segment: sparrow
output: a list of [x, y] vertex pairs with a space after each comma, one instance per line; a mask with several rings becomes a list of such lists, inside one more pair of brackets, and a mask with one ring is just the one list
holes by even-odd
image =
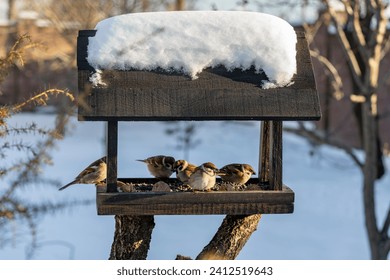
[[241, 185], [245, 184], [250, 178], [251, 176], [256, 174], [252, 166], [248, 164], [242, 164], [232, 163], [234, 164], [230, 164], [226, 165], [220, 169], [219, 175], [223, 181], [228, 182], [229, 182]]
[[187, 184], [190, 177], [194, 172], [197, 166], [190, 163], [189, 163], [185, 160], [178, 160], [174, 163], [173, 168], [176, 173], [176, 176], [180, 181]]
[[60, 191], [74, 184], [96, 184], [106, 179], [107, 173], [106, 157], [102, 157], [92, 163], [87, 167], [71, 182], [60, 188], [59, 191]]
[[157, 155], [159, 156], [153, 156], [143, 160], [136, 160], [138, 161], [146, 163], [149, 171], [154, 177], [159, 178], [169, 178], [174, 171], [173, 168], [174, 162], [175, 164], [175, 160], [173, 157], [161, 155]]
[[216, 182], [216, 176], [219, 171], [217, 167], [212, 163], [211, 162], [207, 162], [195, 168], [194, 172], [190, 177], [188, 181], [188, 183], [193, 190], [198, 190], [207, 191], [214, 187], [214, 186]]

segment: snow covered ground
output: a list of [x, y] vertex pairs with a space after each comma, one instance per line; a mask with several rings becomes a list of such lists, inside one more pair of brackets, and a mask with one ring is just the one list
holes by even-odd
[[[315, 156], [310, 156], [311, 148], [303, 139], [285, 133], [284, 142], [284, 182], [296, 192], [295, 213], [284, 215], [263, 215], [258, 228], [237, 259], [369, 259], [369, 251], [364, 227], [360, 172], [349, 159], [340, 151], [325, 147], [316, 150]], [[88, 206], [80, 206], [44, 217], [39, 221], [38, 235], [40, 247], [34, 255], [34, 259], [108, 259], [114, 230], [114, 220], [112, 216], [97, 216], [96, 207], [93, 203]], [[212, 161], [218, 166], [233, 162], [246, 162], [258, 168], [259, 122], [247, 122], [239, 124], [234, 122], [199, 122], [197, 139], [201, 140], [200, 144], [190, 152], [190, 161], [197, 163]], [[149, 259], [174, 259], [177, 254], [195, 257], [210, 240], [221, 223], [223, 216], [155, 216], [156, 226], [153, 233]], [[176, 143], [174, 138], [163, 133], [167, 127], [166, 123], [146, 122], [125, 122], [119, 124], [119, 177], [139, 177], [150, 176], [144, 164], [134, 160], [158, 154], [168, 154], [180, 159], [184, 153], [175, 149]], [[42, 171], [50, 178], [61, 180], [64, 184], [72, 180], [84, 168], [93, 161], [105, 154], [104, 138], [105, 126], [103, 122], [79, 122], [73, 118], [74, 130], [58, 146], [54, 153], [54, 164]], [[95, 188], [91, 185], [75, 185], [61, 192], [51, 187], [34, 188], [29, 194], [34, 200], [67, 201], [78, 199], [95, 199]], [[378, 202], [379, 221], [383, 221], [383, 215], [389, 206], [390, 196], [390, 176], [388, 175], [379, 182], [376, 194]], [[24, 259], [29, 239], [27, 234], [25, 238], [19, 238], [12, 246], [0, 251], [0, 259]], [[32, 120], [41, 126], [48, 127], [52, 125], [55, 117], [45, 114], [20, 114], [12, 119], [12, 123], [21, 123]]]

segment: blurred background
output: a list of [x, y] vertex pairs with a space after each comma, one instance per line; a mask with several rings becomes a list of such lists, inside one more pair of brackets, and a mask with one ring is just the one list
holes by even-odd
[[[293, 215], [261, 220], [258, 232], [253, 236], [240, 257], [244, 259], [388, 259], [390, 248], [389, 230], [390, 224], [390, 190], [388, 174], [390, 97], [389, 93], [390, 69], [388, 19], [390, 15], [388, 1], [286, 0], [265, 1], [259, 0], [238, 1], [154, 0], [72, 0], [0, 0], [0, 123], [1, 127], [0, 157], [0, 259], [105, 259], [108, 254], [114, 226], [112, 217], [97, 217], [94, 204], [94, 189], [80, 186], [59, 195], [56, 188], [72, 180], [84, 167], [105, 153], [105, 126], [100, 123], [77, 122], [77, 88], [76, 43], [79, 30], [93, 29], [100, 20], [120, 14], [140, 12], [183, 10], [240, 10], [269, 13], [283, 18], [297, 29], [305, 32], [310, 47], [315, 77], [321, 103], [322, 117], [319, 122], [298, 122], [286, 126], [284, 178], [296, 192], [296, 209]], [[137, 176], [148, 176], [147, 171], [132, 160], [167, 151], [177, 156], [201, 162], [213, 149], [206, 144], [215, 141], [227, 150], [236, 141], [248, 144], [248, 150], [234, 158], [257, 165], [256, 158], [247, 159], [258, 149], [259, 128], [257, 123], [214, 124], [186, 122], [156, 124], [122, 124], [123, 153], [127, 151], [133, 133], [141, 140], [130, 145], [142, 147], [129, 159], [124, 154], [119, 158], [120, 168], [119, 173], [125, 173], [130, 166]], [[160, 226], [155, 229], [150, 259], [172, 259], [189, 245], [187, 238], [169, 235], [179, 229], [177, 221], [167, 217], [158, 217]], [[175, 217], [180, 221], [187, 219], [187, 228], [201, 237], [188, 248], [187, 255], [195, 257], [216, 230], [221, 217]], [[231, 126], [240, 133], [226, 138], [222, 145], [217, 142], [218, 134], [232, 131]], [[151, 130], [163, 136], [160, 144], [149, 142]], [[168, 253], [167, 240], [179, 245]], [[234, 160], [226, 155], [221, 151], [214, 156], [229, 160]], [[87, 221], [94, 221], [89, 228], [81, 228]], [[210, 224], [210, 229], [202, 231], [202, 223]], [[99, 241], [104, 243], [97, 252], [91, 248], [97, 249]], [[86, 240], [92, 236], [89, 247]]]

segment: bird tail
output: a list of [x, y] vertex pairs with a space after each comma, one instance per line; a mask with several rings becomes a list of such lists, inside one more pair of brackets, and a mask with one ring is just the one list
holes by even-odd
[[71, 185], [75, 184], [76, 182], [76, 180], [73, 181], [60, 188], [59, 191], [61, 191], [70, 186]]

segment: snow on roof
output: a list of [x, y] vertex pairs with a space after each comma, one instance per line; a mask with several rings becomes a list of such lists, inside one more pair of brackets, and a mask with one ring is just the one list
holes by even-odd
[[271, 15], [255, 12], [233, 11], [181, 11], [179, 12], [166, 12], [136, 13], [117, 16], [103, 20], [96, 25], [96, 36], [89, 38], [88, 55], [87, 59], [90, 65], [96, 69], [139, 70], [147, 71], [160, 69], [182, 73], [195, 79], [202, 69], [224, 65], [228, 70], [239, 69], [246, 70], [254, 67], [257, 72], [264, 71], [273, 86], [284, 86], [290, 83], [291, 79], [296, 72], [296, 34], [292, 26], [282, 19]]

